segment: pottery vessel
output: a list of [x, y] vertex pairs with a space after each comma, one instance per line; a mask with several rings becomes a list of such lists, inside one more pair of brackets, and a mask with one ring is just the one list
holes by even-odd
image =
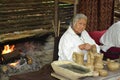
[[120, 68], [120, 64], [119, 63], [114, 61], [114, 60], [107, 59], [107, 66], [110, 71], [115, 71], [119, 69]]
[[[89, 76], [93, 76], [93, 72], [88, 68], [86, 66], [80, 65], [76, 63], [69, 61], [53, 61], [51, 64], [52, 67], [55, 73], [64, 77], [70, 80], [79, 80], [79, 78]], [[59, 79], [62, 80], [64, 79]]]
[[96, 54], [95, 59], [94, 65], [95, 71], [96, 71], [100, 70], [104, 68], [103, 61], [103, 54]]
[[99, 71], [99, 75], [103, 77], [106, 77], [108, 74], [107, 70], [102, 70], [104, 69], [100, 70]]
[[72, 56], [74, 62], [81, 65], [84, 65], [84, 54], [82, 53], [78, 53], [74, 52]]

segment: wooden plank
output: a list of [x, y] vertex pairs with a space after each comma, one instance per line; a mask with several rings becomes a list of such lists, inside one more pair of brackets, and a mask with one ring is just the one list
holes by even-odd
[[[18, 23], [18, 24], [9, 24], [7, 23], [7, 24], [2, 24], [2, 25], [0, 25], [1, 27], [0, 28], [2, 27], [4, 29], [4, 28], [6, 29], [6, 28], [8, 28], [8, 27], [12, 29], [12, 28], [14, 28], [14, 27], [16, 28], [17, 26], [19, 30], [19, 27], [23, 27], [24, 28], [24, 27], [29, 27], [29, 26], [38, 26], [38, 25], [53, 25], [51, 24], [51, 21], [42, 22], [42, 21], [31, 21], [31, 22], [26, 22], [26, 23], [24, 22], [24, 23]], [[33, 28], [35, 28], [33, 27]], [[3, 27], [2, 26], [3, 26]]]
[[36, 11], [41, 10], [39, 11], [43, 10], [47, 10], [45, 11], [52, 10], [53, 11], [54, 10], [54, 6], [50, 6], [44, 7], [45, 6], [41, 7], [43, 6], [37, 7], [36, 8], [31, 6], [29, 7], [11, 7], [7, 8], [9, 7], [0, 8], [0, 11], [3, 12], [18, 12], [23, 11], [34, 10], [38, 10]]
[[70, 4], [74, 4], [75, 2], [75, 0], [59, 0], [59, 2], [62, 2]]
[[25, 9], [21, 10], [23, 9], [19, 10], [14, 10], [2, 11], [1, 9], [0, 14], [1, 16], [10, 15], [14, 15], [17, 14], [15, 15], [24, 14], [28, 14], [29, 12], [29, 14], [42, 13], [52, 13], [53, 11], [53, 9], [49, 8], [44, 9], [43, 7], [43, 9], [39, 8], [37, 9]]
[[31, 16], [25, 17], [27, 16], [23, 17], [25, 16], [22, 17], [12, 16], [14, 18], [9, 17], [1, 19], [0, 20], [0, 24], [13, 23], [19, 23], [24, 22], [22, 23], [30, 21], [35, 21], [39, 20], [40, 21], [41, 19], [42, 23], [44, 21], [51, 21], [53, 19], [53, 15], [51, 14], [43, 16]]
[[0, 3], [19, 3], [24, 2], [22, 3], [34, 2], [46, 2], [55, 1], [53, 0], [0, 0]]
[[[23, 17], [19, 17], [20, 15], [17, 17], [17, 15], [13, 16], [12, 15], [10, 16], [5, 16], [0, 19], [0, 22], [4, 22], [5, 21], [6, 22], [7, 20], [8, 23], [12, 21], [16, 20], [16, 22], [17, 22], [21, 20], [22, 21], [26, 20], [25, 21], [34, 19], [32, 20], [45, 20], [50, 21], [48, 20], [53, 20], [53, 16], [55, 15], [51, 14], [45, 15], [43, 13], [43, 17], [42, 15], [40, 16], [34, 16], [33, 14], [33, 17], [28, 15], [28, 17], [25, 17], [21, 15]], [[38, 15], [40, 14], [35, 14]], [[27, 15], [26, 14], [26, 16], [27, 16]], [[1, 17], [1, 16], [0, 15], [0, 17]]]
[[1, 30], [0, 28], [0, 34], [2, 34], [5, 33], [3, 34], [8, 33], [20, 31], [28, 30], [41, 29], [46, 29], [47, 30], [52, 29], [52, 27], [51, 29], [52, 25], [39, 25], [33, 26], [35, 25], [31, 26], [33, 25], [28, 26], [30, 27], [26, 26], [28, 27], [24, 26], [17, 27], [13, 28], [15, 27], [9, 28], [5, 28]]
[[0, 7], [0, 11], [2, 9], [6, 9], [6, 8], [10, 9], [14, 9], [15, 7], [15, 9], [28, 8], [32, 8], [36, 9], [37, 8], [44, 7], [45, 8], [54, 6], [54, 3], [45, 4], [41, 3], [28, 3], [30, 4], [26, 3], [27, 4], [23, 3], [20, 4], [21, 3], [19, 3], [17, 4], [1, 4]]
[[37, 34], [41, 35], [45, 33], [52, 32], [51, 30], [39, 29], [35, 29], [33, 30], [27, 30], [20, 32], [21, 31], [14, 33], [9, 33], [0, 35], [0, 42], [2, 43], [6, 41], [19, 39], [32, 36], [39, 35]]

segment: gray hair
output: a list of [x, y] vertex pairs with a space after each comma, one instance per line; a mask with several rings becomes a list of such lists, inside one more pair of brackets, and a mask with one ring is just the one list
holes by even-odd
[[72, 28], [73, 27], [79, 19], [83, 19], [87, 20], [87, 16], [83, 14], [76, 14], [73, 18], [72, 22], [71, 23]]

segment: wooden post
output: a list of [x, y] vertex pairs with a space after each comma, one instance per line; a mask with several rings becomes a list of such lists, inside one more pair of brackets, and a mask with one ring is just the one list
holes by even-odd
[[53, 61], [58, 59], [58, 49], [59, 37], [59, 33], [58, 20], [59, 20], [58, 17], [59, 19], [58, 14], [58, 4], [59, 6], [58, 1], [59, 0], [55, 0], [55, 10], [54, 23], [54, 30], [55, 34], [54, 41], [54, 50], [53, 57]]
[[[59, 10], [59, 0], [55, 0], [55, 13], [53, 25], [55, 35], [54, 40], [54, 47], [53, 60], [54, 62], [54, 60], [58, 60], [58, 46], [60, 37], [59, 33], [60, 35], [60, 27], [59, 14], [58, 16]], [[77, 8], [78, 0], [74, 0], [74, 14], [75, 16], [77, 12]]]
[[74, 17], [77, 13], [77, 8], [78, 0], [74, 0]]

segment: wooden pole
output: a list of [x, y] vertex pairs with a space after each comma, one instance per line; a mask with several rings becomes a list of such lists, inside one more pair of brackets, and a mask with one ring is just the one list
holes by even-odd
[[58, 59], [58, 48], [59, 38], [59, 34], [57, 33], [59, 33], [58, 29], [59, 31], [58, 24], [59, 19], [58, 14], [58, 7], [59, 3], [58, 5], [58, 0], [55, 0], [55, 10], [54, 23], [54, 29], [55, 27], [54, 31], [55, 29], [54, 33], [55, 31], [54, 44], [54, 50], [53, 57], [53, 61]]
[[[59, 0], [55, 0], [55, 9], [54, 7], [55, 11], [54, 22], [53, 24], [55, 36], [54, 39], [54, 50], [53, 57], [53, 61], [56, 60], [58, 60], [58, 48], [59, 44], [58, 46], [60, 38], [60, 37], [59, 33], [60, 35], [60, 27], [59, 14], [58, 16], [59, 10]], [[78, 0], [74, 0], [74, 14], [75, 16], [77, 12], [77, 8]]]
[[78, 0], [74, 0], [74, 17], [77, 13], [77, 10]]

